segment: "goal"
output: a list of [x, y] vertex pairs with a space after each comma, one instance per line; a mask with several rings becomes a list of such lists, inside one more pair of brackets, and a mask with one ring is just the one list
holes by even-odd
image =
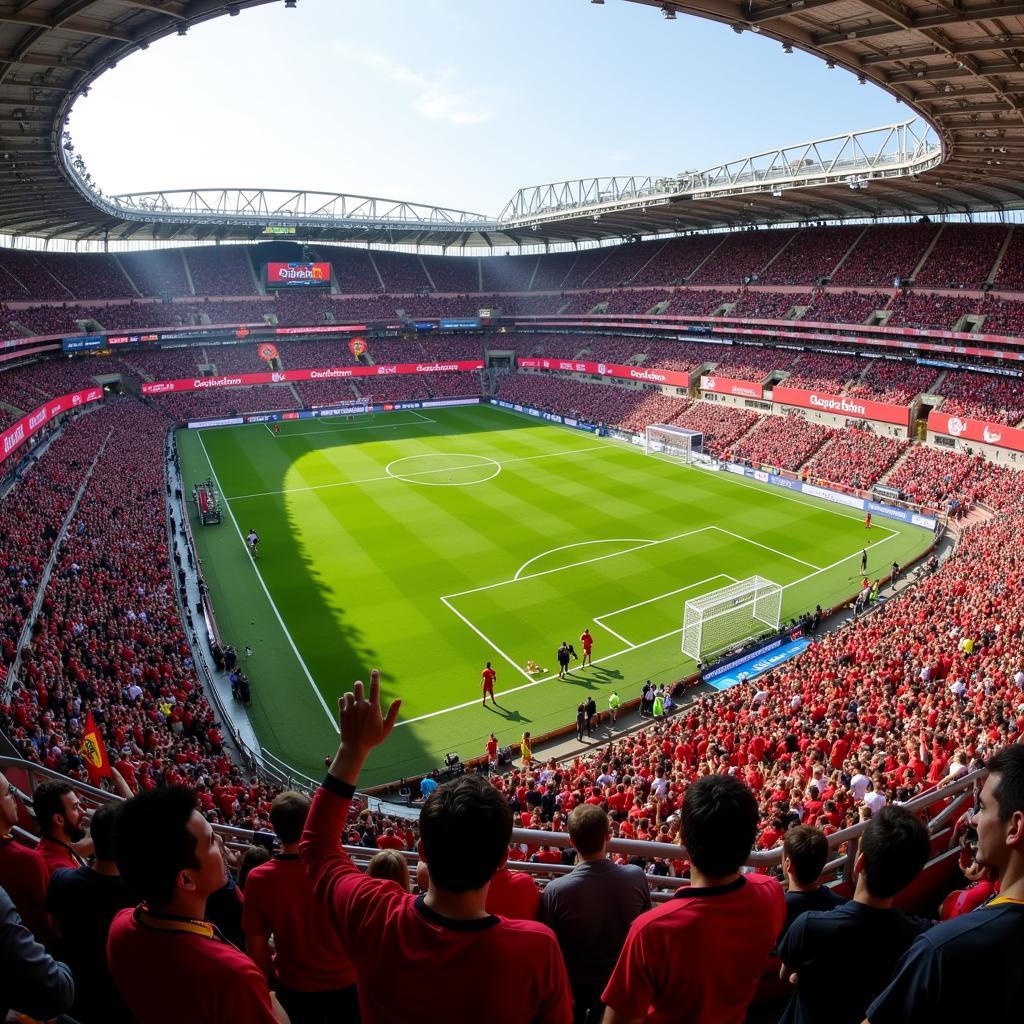
[[695, 660], [704, 660], [764, 631], [766, 627], [778, 630], [781, 618], [782, 586], [760, 576], [753, 576], [686, 601], [684, 609], [681, 652]]
[[648, 455], [664, 455], [681, 460], [686, 463], [691, 463], [696, 455], [702, 452], [704, 437], [703, 432], [666, 424], [652, 424], [646, 428], [644, 438], [644, 452]]

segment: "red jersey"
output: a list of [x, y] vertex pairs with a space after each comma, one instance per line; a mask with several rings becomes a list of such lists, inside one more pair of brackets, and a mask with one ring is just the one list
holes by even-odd
[[69, 845], [44, 836], [39, 842], [36, 849], [46, 865], [50, 876], [57, 870], [66, 868], [75, 869], [83, 866], [85, 862], [77, 856]]
[[46, 895], [51, 872], [38, 852], [19, 843], [10, 836], [0, 836], [0, 885], [9, 895], [23, 922], [41, 944], [47, 944], [52, 936], [49, 917], [45, 910]]
[[486, 755], [489, 761], [493, 761], [497, 760], [498, 744], [496, 740], [488, 740], [486, 747]]
[[[361, 1014], [364, 1024], [406, 1024], [413, 1020], [425, 1024], [474, 1020], [486, 1005], [500, 1006], [503, 1019], [550, 1024], [569, 1024], [572, 1018], [572, 1001], [565, 967], [554, 933], [537, 922], [491, 916], [470, 921], [446, 919], [426, 906], [425, 897], [406, 893], [392, 882], [366, 877], [344, 852], [339, 840], [346, 821], [353, 788], [329, 776], [314, 797], [300, 849], [316, 893], [353, 960], [358, 973]], [[423, 993], [443, 991], [443, 998], [425, 1001]], [[396, 984], [396, 964], [400, 968], [401, 984]]]
[[492, 878], [486, 902], [486, 910], [490, 913], [505, 917], [523, 920], [537, 920], [540, 899], [540, 892], [531, 875], [526, 872], [510, 870], [506, 865], [498, 870]]
[[225, 1024], [276, 1024], [267, 981], [254, 962], [230, 943], [218, 937], [210, 924], [151, 915], [138, 908], [121, 910], [114, 919], [107, 939], [107, 960], [110, 971], [128, 1009], [138, 1024]]
[[580, 641], [585, 651], [590, 652], [593, 642], [593, 636], [588, 632], [586, 632], [580, 636]]
[[686, 1020], [689, 1024], [741, 1024], [785, 920], [786, 906], [782, 888], [775, 879], [749, 873], [728, 884], [712, 888], [680, 888], [669, 901], [640, 915], [633, 923], [615, 969], [601, 1000], [625, 1018], [642, 1018], [653, 1024], [668, 1024]]
[[356, 982], [355, 969], [321, 905], [315, 898], [312, 885], [297, 854], [278, 854], [272, 860], [253, 869], [247, 877], [241, 926], [247, 935], [273, 933], [275, 946], [274, 967], [276, 976], [285, 987], [303, 992], [328, 991], [348, 987]]
[[496, 674], [495, 670], [486, 667], [481, 674], [482, 682], [482, 686], [485, 691], [492, 690]]

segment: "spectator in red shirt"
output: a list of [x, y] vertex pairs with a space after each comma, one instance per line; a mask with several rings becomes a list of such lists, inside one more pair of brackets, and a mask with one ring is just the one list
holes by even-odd
[[[553, 932], [537, 922], [507, 920], [487, 913], [486, 902], [490, 879], [505, 858], [511, 833], [511, 812], [504, 796], [479, 775], [466, 775], [439, 787], [425, 802], [420, 818], [419, 856], [427, 863], [430, 880], [427, 894], [416, 896], [403, 892], [391, 881], [368, 878], [356, 868], [339, 841], [360, 771], [369, 753], [387, 739], [397, 719], [400, 701], [393, 702], [385, 718], [380, 712], [380, 672], [373, 671], [367, 700], [361, 681], [339, 701], [341, 744], [323, 784], [315, 795], [300, 850], [316, 892], [356, 965], [363, 1023], [428, 1024], [476, 1019], [484, 1006], [500, 1006], [502, 1019], [550, 1024], [570, 1024], [572, 1008], [566, 971]], [[444, 993], [440, 999], [424, 1000], [425, 992]]]
[[220, 839], [196, 808], [195, 794], [185, 787], [175, 786], [151, 790], [124, 802], [118, 815], [115, 836], [116, 861], [125, 882], [144, 900], [137, 908], [119, 911], [111, 926], [107, 946], [108, 967], [136, 1024], [179, 1024], [183, 1021], [202, 1021], [206, 1024], [287, 1024], [288, 1019], [256, 964], [227, 940], [205, 919], [207, 899], [227, 883], [227, 871]]
[[65, 868], [76, 869], [85, 863], [83, 855], [91, 852], [86, 843], [85, 815], [77, 794], [69, 784], [64, 782], [49, 781], [40, 785], [33, 794], [33, 808], [42, 836], [37, 848], [51, 874], [56, 870]]
[[[269, 980], [277, 979], [276, 992], [293, 1024], [348, 1024], [359, 1020], [355, 970], [323, 907], [315, 898], [312, 885], [299, 858], [299, 844], [308, 815], [310, 798], [298, 792], [283, 792], [274, 799], [270, 813], [271, 823], [282, 848], [270, 861], [251, 870], [246, 884], [243, 919], [247, 950]], [[270, 942], [273, 935], [273, 957]]]
[[671, 900], [639, 916], [631, 926], [626, 942], [601, 1000], [607, 1005], [604, 1024], [676, 1024], [741, 1024], [784, 922], [786, 910], [782, 887], [771, 877], [741, 872], [757, 834], [758, 810], [753, 794], [739, 779], [728, 775], [709, 775], [694, 781], [686, 791], [681, 814], [681, 832], [691, 864], [690, 886], [678, 889]]
[[32, 932], [38, 944], [48, 944], [51, 936], [51, 927], [45, 908], [45, 902], [50, 871], [38, 852], [17, 842], [10, 831], [17, 824], [19, 815], [17, 800], [7, 778], [0, 771], [0, 885], [9, 895], [24, 924]]
[[396, 833], [394, 827], [389, 826], [385, 829], [384, 834], [378, 837], [376, 844], [378, 849], [405, 850], [405, 843]]

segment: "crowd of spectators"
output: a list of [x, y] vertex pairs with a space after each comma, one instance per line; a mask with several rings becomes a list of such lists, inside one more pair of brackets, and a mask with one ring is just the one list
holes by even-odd
[[786, 386], [810, 390], [818, 390], [834, 393], [842, 391], [849, 382], [856, 378], [864, 371], [866, 362], [861, 358], [830, 353], [803, 353], [794, 366], [790, 376], [782, 383]]
[[247, 249], [243, 246], [226, 245], [213, 247], [194, 247], [181, 250], [187, 263], [195, 294], [201, 296], [224, 296], [239, 297], [257, 294], [256, 284]]
[[562, 290], [577, 290], [589, 287], [590, 279], [594, 273], [612, 254], [612, 247], [599, 247], [579, 251], [576, 256], [561, 285]]
[[766, 272], [766, 267], [794, 237], [795, 231], [788, 229], [754, 230], [731, 233], [690, 278], [691, 284], [727, 284], [738, 285], [761, 282], [761, 275]]
[[982, 503], [993, 509], [1000, 510], [1016, 507], [1021, 501], [1020, 478], [1016, 470], [989, 462], [980, 455], [915, 445], [884, 481], [889, 486], [897, 488], [911, 501], [943, 509], [954, 517], [962, 516], [976, 503]]
[[665, 243], [661, 240], [646, 242], [634, 242], [629, 244], [615, 246], [607, 257], [587, 280], [587, 287], [594, 288], [606, 287], [611, 288], [634, 284], [634, 276], [653, 260], [656, 260]]
[[924, 264], [915, 276], [914, 287], [979, 289], [986, 282], [1009, 230], [1005, 224], [961, 224], [951, 223], [943, 226], [937, 241]]
[[894, 287], [894, 280], [910, 278], [938, 229], [935, 224], [917, 224], [913, 225], [877, 225], [870, 228], [863, 234], [831, 279], [833, 285], [885, 287]]
[[1008, 335], [1018, 337], [1024, 337], [1024, 302], [1014, 299], [994, 297], [990, 295], [977, 311], [985, 316], [980, 330], [986, 334]]
[[823, 289], [815, 292], [811, 301], [801, 319], [806, 322], [841, 323], [856, 325], [864, 325], [872, 314], [887, 307], [892, 296], [883, 292], [827, 291]]
[[649, 424], [674, 422], [689, 406], [688, 399], [663, 395], [659, 390], [627, 388], [584, 382], [549, 375], [524, 373], [505, 375], [499, 381], [498, 397], [504, 400], [574, 417], [592, 423], [602, 423], [641, 433]]
[[772, 416], [762, 417], [755, 428], [743, 437], [725, 456], [733, 461], [746, 462], [757, 466], [766, 465], [776, 470], [796, 471], [825, 443], [836, 433], [833, 429], [807, 420], [794, 414], [788, 414], [781, 418]]
[[1007, 246], [1002, 257], [994, 282], [994, 291], [1024, 291], [1024, 232], [1014, 226]]
[[179, 297], [194, 294], [188, 283], [181, 249], [161, 250], [157, 249], [149, 252], [128, 252], [118, 254], [118, 259], [131, 280], [142, 295], [163, 298]]
[[634, 274], [631, 285], [655, 285], [659, 284], [676, 285], [686, 283], [697, 268], [723, 243], [725, 236], [718, 234], [707, 234], [670, 239], [651, 261]]
[[413, 253], [375, 251], [373, 255], [375, 264], [384, 282], [384, 292], [395, 294], [413, 294], [418, 290], [430, 287], [421, 257]]
[[699, 402], [694, 404], [675, 421], [681, 426], [703, 432], [705, 448], [717, 458], [722, 458], [759, 420], [757, 413], [724, 404], [708, 402]]
[[733, 346], [724, 348], [725, 355], [714, 368], [714, 373], [732, 378], [753, 381], [760, 381], [775, 370], [788, 370], [796, 357], [794, 353], [784, 349], [762, 348], [750, 346]]
[[804, 293], [747, 289], [743, 291], [729, 315], [747, 319], [761, 319], [784, 320], [794, 307], [806, 305], [811, 297]]
[[[361, 762], [352, 754], [359, 727], [341, 730], [347, 739], [310, 813], [302, 856], [330, 910], [315, 931], [272, 929], [253, 909], [242, 932], [256, 967], [238, 950], [220, 943], [205, 970], [219, 985], [178, 986], [163, 997], [178, 1007], [215, 991], [231, 1007], [240, 976], [261, 1011], [235, 1018], [272, 1022], [270, 950], [257, 941], [274, 933], [279, 971], [288, 964], [287, 944], [323, 939], [335, 921], [354, 969], [331, 976], [333, 994], [364, 981], [363, 1005], [383, 1014], [390, 1000], [410, 1002], [456, 962], [465, 980], [473, 929], [451, 929], [459, 948], [440, 945], [436, 920], [423, 947], [421, 985], [388, 986], [400, 921], [418, 912], [401, 882], [363, 882], [337, 847], [339, 834], [357, 845], [409, 850], [424, 839], [426, 908], [435, 914], [466, 906], [504, 859], [559, 857], [547, 846], [508, 846], [511, 822], [570, 833], [581, 857], [604, 861], [604, 838], [591, 846], [571, 824], [576, 808], [595, 807], [608, 816], [605, 836], [678, 842], [684, 830], [692, 848], [686, 858], [641, 861], [650, 873], [684, 876], [698, 889], [738, 874], [752, 840], [762, 849], [778, 847], [795, 824], [831, 833], [865, 818], [887, 823], [890, 807], [955, 779], [1019, 736], [1024, 724], [1019, 707], [1024, 674], [1018, 643], [1024, 620], [1017, 594], [1024, 569], [1022, 494], [1016, 474], [975, 457], [916, 446], [887, 481], [920, 500], [957, 510], [981, 500], [1004, 514], [968, 530], [944, 567], [855, 624], [812, 645], [802, 656], [722, 695], [700, 699], [667, 720], [559, 765], [520, 769], [489, 784], [468, 775], [459, 799], [497, 826], [487, 834], [490, 860], [479, 860], [476, 838], [441, 793], [418, 828], [348, 806]], [[274, 814], [276, 790], [244, 775], [230, 760], [190, 659], [177, 609], [165, 525], [163, 465], [167, 407], [177, 399], [201, 398], [203, 411], [244, 391], [169, 397], [151, 406], [121, 398], [71, 424], [0, 507], [2, 654], [6, 666], [48, 553], [94, 455], [100, 455], [61, 548], [10, 702], [0, 706], [0, 725], [24, 756], [81, 780], [84, 715], [93, 712], [127, 787], [145, 794], [119, 822], [117, 847], [105, 843], [98, 819], [95, 840], [97, 862], [122, 865], [126, 885], [158, 915], [199, 920], [207, 914], [207, 898], [231, 886], [206, 821], [277, 831], [285, 858], [298, 856], [300, 827], [286, 829]], [[699, 972], [646, 917], [616, 940], [606, 975], [595, 989], [566, 953], [567, 973], [558, 950], [560, 916], [556, 890], [533, 912], [555, 927], [554, 936], [537, 925], [498, 924], [506, 939], [467, 975], [493, 985], [485, 970], [499, 948], [525, 1013], [544, 1005], [552, 1022], [568, 1024], [570, 995], [626, 1013], [659, 1005], [667, 1019], [699, 991], [713, 965], [702, 946]], [[763, 419], [735, 407], [537, 374], [503, 377], [501, 396], [640, 430], [650, 422], [676, 422], [707, 432], [709, 448], [788, 468], [801, 449], [804, 461], [832, 432], [794, 417]], [[785, 909], [777, 882], [748, 875], [736, 889], [752, 901], [735, 909], [747, 947], [729, 960], [730, 1000], [743, 1010], [781, 930]], [[169, 808], [175, 798], [185, 810], [180, 829], [197, 829], [210, 848], [195, 869], [198, 903], [159, 898], [151, 843], [176, 851]], [[119, 990], [133, 1009], [147, 1005], [143, 993], [166, 968], [129, 911], [112, 929], [110, 965]], [[840, 463], [859, 480], [872, 474], [900, 443], [849, 430], [821, 449], [810, 467]], [[714, 787], [708, 806], [750, 808], [743, 849], [720, 852], [729, 820], [712, 817], [704, 846], [695, 804]], [[371, 378], [373, 390], [437, 384], [439, 376]], [[39, 381], [65, 383], [73, 362], [41, 370]], [[268, 870], [249, 873], [254, 908]], [[808, 962], [798, 998], [808, 999], [814, 965]], [[679, 915], [685, 896], [657, 915]], [[279, 974], [282, 1002], [289, 999], [288, 977]], [[52, 846], [76, 839], [67, 825]], [[188, 866], [174, 863], [170, 890]]]
[[937, 391], [946, 397], [940, 409], [944, 413], [1014, 426], [1024, 420], [1024, 390], [1019, 379], [977, 372], [950, 370]]
[[378, 275], [374, 260], [374, 254], [368, 249], [339, 246], [318, 245], [315, 251], [309, 254], [316, 261], [325, 261], [331, 263], [333, 284], [339, 293], [347, 295], [373, 295], [385, 290]]
[[243, 775], [224, 749], [223, 734], [204, 696], [186, 641], [176, 602], [166, 535], [164, 503], [164, 435], [169, 422], [160, 412], [130, 399], [119, 399], [83, 419], [81, 427], [107, 441], [66, 533], [9, 701], [0, 711], [1, 726], [23, 757], [81, 780], [86, 777], [80, 751], [87, 710], [103, 729], [112, 761], [133, 789], [151, 789], [162, 784], [185, 783], [195, 786], [205, 813], [214, 820], [257, 828], [266, 826], [270, 795], [262, 784]]
[[900, 326], [918, 328], [939, 328], [947, 330], [956, 329], [961, 318], [966, 315], [978, 311], [981, 305], [978, 299], [957, 295], [926, 294], [918, 291], [910, 291], [896, 296], [890, 305], [891, 315], [886, 322], [887, 326]]
[[833, 432], [833, 437], [822, 447], [808, 464], [805, 470], [808, 476], [837, 483], [858, 489], [870, 489], [897, 461], [907, 449], [910, 442], [880, 435], [866, 429], [852, 429]]
[[859, 226], [845, 227], [802, 229], [793, 240], [778, 256], [761, 276], [761, 283], [777, 285], [813, 285], [830, 276], [837, 265], [865, 229]]
[[699, 317], [715, 315], [723, 306], [736, 302], [738, 293], [716, 289], [686, 287], [678, 289], [673, 293], [668, 306], [663, 310], [663, 315], [669, 315]]
[[908, 405], [916, 396], [929, 390], [938, 379], [939, 371], [935, 368], [915, 365], [909, 362], [879, 358], [869, 362], [861, 377], [847, 390], [848, 394], [896, 405]]

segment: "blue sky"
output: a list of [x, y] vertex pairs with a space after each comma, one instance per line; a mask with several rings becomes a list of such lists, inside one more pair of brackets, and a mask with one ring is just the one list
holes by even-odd
[[665, 22], [656, 9], [617, 0], [598, 5], [576, 0], [301, 0], [293, 11], [278, 3], [199, 26], [183, 38], [174, 36], [126, 60], [102, 77], [74, 111], [70, 131], [94, 178], [107, 193], [193, 187], [309, 188], [390, 197], [497, 214], [516, 188], [581, 176], [679, 173], [780, 145], [906, 120], [909, 112], [880, 91], [799, 52], [786, 56], [775, 42], [688, 16]]

